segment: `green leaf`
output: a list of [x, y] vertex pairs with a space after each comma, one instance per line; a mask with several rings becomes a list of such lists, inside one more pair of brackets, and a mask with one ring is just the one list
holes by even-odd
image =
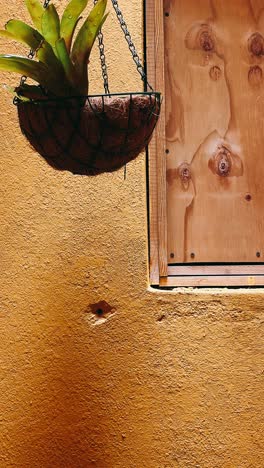
[[99, 0], [97, 4], [93, 8], [88, 17], [81, 28], [76, 38], [73, 46], [72, 55], [73, 62], [76, 63], [87, 62], [89, 58], [94, 42], [103, 23], [106, 18], [104, 15], [106, 7], [107, 0]]
[[49, 95], [44, 93], [44, 91], [40, 86], [34, 85], [29, 85], [25, 83], [22, 84], [17, 87], [12, 87], [5, 84], [1, 86], [11, 93], [16, 95], [21, 101], [28, 102], [33, 99], [34, 100], [46, 100], [50, 97]]
[[43, 37], [38, 31], [29, 26], [23, 22], [18, 20], [10, 20], [6, 25], [6, 32], [8, 33], [7, 37], [25, 43], [32, 49], [36, 52], [36, 56], [39, 60], [52, 68], [57, 77], [57, 80], [64, 78], [64, 73], [63, 68], [60, 62], [55, 55], [51, 46]]
[[39, 61], [44, 63], [50, 67], [53, 71], [57, 81], [59, 81], [64, 78], [64, 72], [63, 67], [60, 61], [54, 53], [53, 49], [49, 43], [44, 40], [40, 43], [39, 47], [36, 52], [36, 56]]
[[13, 55], [0, 55], [0, 70], [4, 71], [15, 72], [29, 77], [40, 84], [52, 93], [59, 96], [65, 95], [66, 90], [62, 83], [58, 82], [52, 71], [48, 66], [43, 63], [33, 61], [24, 57]]
[[52, 47], [56, 55], [56, 41], [59, 39], [60, 35], [60, 21], [59, 16], [55, 7], [52, 3], [45, 10], [42, 17], [42, 33], [47, 42], [49, 42]]
[[60, 32], [60, 36], [65, 39], [66, 46], [68, 51], [70, 52], [72, 40], [73, 35], [81, 14], [87, 5], [88, 0], [72, 0], [68, 5], [65, 10], [62, 17], [61, 21]]
[[31, 49], [36, 50], [39, 46], [42, 40], [43, 40], [43, 36], [35, 29], [28, 25], [22, 21], [13, 19], [15, 20], [9, 20], [5, 27], [7, 32], [11, 34], [15, 40], [24, 43], [30, 47]]
[[37, 29], [40, 33], [41, 31], [42, 16], [44, 12], [44, 8], [40, 1], [38, 0], [25, 0], [26, 6], [32, 19], [34, 25]]
[[106, 7], [107, 0], [99, 0], [97, 4], [93, 8], [88, 17], [84, 23], [77, 36], [74, 43], [72, 51], [72, 59], [79, 77], [82, 88], [88, 87], [87, 65], [92, 48], [95, 40], [102, 26], [108, 15], [104, 15]]
[[35, 62], [27, 58], [19, 56], [13, 55], [4, 55], [0, 54], [0, 69], [4, 71], [16, 72], [20, 74], [28, 76], [39, 83], [43, 85], [43, 77], [45, 80], [46, 73], [50, 73], [48, 67], [44, 64], [39, 62]]
[[76, 89], [76, 94], [82, 94], [84, 90], [80, 89], [79, 90], [75, 69], [72, 62], [68, 52], [64, 38], [61, 38], [56, 41], [56, 48], [58, 57], [63, 67], [65, 74], [73, 89]]
[[30, 100], [30, 98], [23, 96], [17, 92], [17, 90], [18, 88], [11, 87], [5, 84], [1, 86], [8, 91], [13, 94], [22, 101], [27, 102], [31, 101]]
[[5, 37], [11, 40], [15, 40], [17, 39], [13, 36], [14, 35], [5, 30], [0, 30], [0, 36]]

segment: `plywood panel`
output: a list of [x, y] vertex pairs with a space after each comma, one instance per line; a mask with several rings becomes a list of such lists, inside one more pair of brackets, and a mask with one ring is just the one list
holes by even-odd
[[263, 79], [264, 57], [264, 0], [165, 0], [164, 5], [166, 100], [167, 193], [168, 213], [168, 263], [197, 262], [249, 262], [264, 261], [264, 223], [263, 218], [264, 196], [264, 166], [262, 153], [264, 145], [264, 83]]

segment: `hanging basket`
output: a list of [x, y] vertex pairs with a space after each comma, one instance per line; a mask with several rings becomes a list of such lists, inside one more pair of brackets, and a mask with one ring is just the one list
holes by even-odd
[[58, 98], [38, 101], [24, 102], [20, 101], [17, 103], [20, 126], [23, 133], [37, 152], [53, 167], [60, 170], [67, 170], [75, 174], [88, 175], [95, 175], [105, 172], [112, 172], [120, 168], [135, 158], [145, 147], [149, 143], [160, 113], [160, 93], [152, 92], [142, 93], [110, 94], [82, 97]]

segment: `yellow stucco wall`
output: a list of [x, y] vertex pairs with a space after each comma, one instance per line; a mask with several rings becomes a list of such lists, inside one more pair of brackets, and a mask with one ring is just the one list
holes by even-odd
[[[151, 291], [148, 287], [146, 189], [144, 154], [128, 166], [126, 181], [122, 171], [92, 179], [54, 171], [31, 149], [19, 132], [15, 108], [8, 93], [1, 93], [0, 186], [1, 195], [0, 218], [0, 260], [1, 270], [0, 305], [0, 358], [1, 362], [0, 397], [0, 467], [39, 468], [163, 468], [167, 467], [198, 468], [259, 468], [264, 465], [263, 446], [263, 292], [251, 290], [237, 291], [190, 291], [168, 292]], [[106, 26], [106, 39], [110, 45], [109, 59], [113, 90], [136, 90], [141, 86], [120, 33], [112, 29], [113, 17]], [[119, 1], [140, 50], [142, 35], [141, 0]], [[23, 0], [6, 2], [1, 0], [0, 24], [24, 11]], [[105, 315], [97, 317], [95, 304], [102, 302], [100, 308], [107, 310]], [[7, 82], [7, 75], [1, 74], [1, 82]], [[67, 2], [57, 2], [61, 9]], [[7, 50], [1, 41], [1, 51]], [[98, 69], [92, 76], [100, 76]]]

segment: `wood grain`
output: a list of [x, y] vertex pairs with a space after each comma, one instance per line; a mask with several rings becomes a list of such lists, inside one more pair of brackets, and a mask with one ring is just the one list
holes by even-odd
[[169, 265], [168, 270], [168, 276], [198, 276], [205, 275], [207, 276], [214, 275], [218, 276], [223, 275], [225, 276], [230, 275], [247, 275], [251, 276], [260, 275], [264, 276], [264, 265], [248, 264], [250, 265], [179, 265], [175, 266]]
[[263, 286], [264, 282], [264, 278], [263, 274], [258, 276], [172, 276], [174, 277], [169, 276], [166, 278], [161, 278], [160, 282], [160, 286], [165, 287], [208, 287], [237, 287], [241, 286], [246, 287]]
[[[159, 267], [160, 277], [167, 275], [167, 235], [166, 202], [166, 173], [165, 130], [165, 120], [166, 104], [164, 100], [162, 107], [159, 122], [157, 126], [156, 137], [157, 167], [158, 205], [158, 221], [159, 243]], [[160, 0], [156, 0], [155, 5], [155, 33], [156, 55], [156, 88], [164, 97], [165, 93], [165, 81], [164, 58], [164, 28], [163, 17], [164, 13], [163, 8], [163, 1]]]
[[[264, 144], [264, 53], [262, 42], [264, 35], [264, 1], [234, 0], [165, 0], [164, 5], [165, 38], [166, 116], [166, 147], [169, 151], [167, 159], [168, 249], [168, 263], [203, 262], [248, 262], [263, 261], [264, 249], [264, 167], [262, 152]], [[179, 167], [183, 162], [190, 165], [191, 179], [185, 184], [179, 176]]]
[[[158, 213], [157, 211], [158, 199], [157, 172], [156, 129], [153, 136], [153, 137], [148, 147], [148, 172], [149, 178], [148, 182], [149, 198], [149, 258], [150, 278], [150, 282], [153, 286], [159, 284], [159, 246], [158, 223]], [[155, 9], [155, 0], [149, 0], [146, 5], [146, 49], [147, 71], [148, 80], [153, 87], [156, 88], [156, 64], [155, 41], [155, 19], [153, 12]]]
[[[165, 148], [165, 102], [162, 102], [161, 113], [156, 129], [154, 137], [149, 147], [149, 180], [150, 202], [150, 280], [152, 284], [158, 284], [160, 276], [167, 276], [167, 229], [166, 206], [166, 171]], [[164, 59], [164, 40], [163, 17], [163, 4], [162, 0], [149, 0], [146, 5], [147, 45], [147, 60], [148, 78], [155, 90], [159, 92], [164, 96], [165, 92]]]

